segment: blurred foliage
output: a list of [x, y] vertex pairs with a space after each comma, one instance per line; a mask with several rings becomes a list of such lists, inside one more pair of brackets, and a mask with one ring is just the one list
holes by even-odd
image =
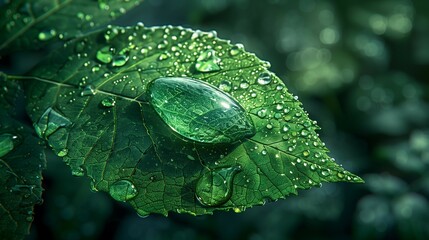
[[[424, 0], [382, 0], [378, 1], [304, 0], [299, 1], [285, 0], [250, 1], [238, 0], [177, 1], [147, 0], [139, 7], [117, 20], [116, 24], [129, 25], [141, 21], [147, 26], [171, 24], [206, 30], [216, 30], [221, 38], [231, 39], [235, 43], [243, 43], [247, 50], [272, 63], [272, 70], [283, 79], [291, 91], [298, 95], [312, 118], [317, 120], [322, 128], [321, 137], [332, 151], [332, 156], [341, 160], [345, 167], [363, 176], [368, 183], [364, 185], [338, 184], [326, 184], [321, 188], [302, 193], [298, 196], [236, 214], [232, 212], [216, 213], [212, 216], [194, 217], [174, 214], [167, 218], [156, 216], [141, 219], [129, 208], [119, 203], [107, 201], [102, 193], [91, 194], [86, 185], [60, 171], [64, 167], [49, 163], [45, 181], [44, 205], [36, 210], [35, 224], [32, 229], [31, 239], [93, 239], [102, 238], [125, 239], [365, 239], [429, 239], [429, 81], [429, 2]], [[19, 73], [19, 60], [31, 61], [27, 56], [20, 54], [7, 59]], [[59, 185], [59, 181], [70, 183], [67, 187]], [[50, 162], [60, 162], [51, 156]]]

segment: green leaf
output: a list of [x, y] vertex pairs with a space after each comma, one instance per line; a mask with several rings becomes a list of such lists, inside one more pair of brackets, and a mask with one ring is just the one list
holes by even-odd
[[7, 75], [3, 74], [5, 73], [0, 72], [0, 84], [1, 82], [0, 89], [0, 110], [6, 114], [13, 115], [17, 112], [15, 112], [15, 107], [16, 101], [19, 95], [19, 94], [23, 94], [20, 85], [16, 83], [18, 82], [12, 81], [7, 79]]
[[45, 168], [46, 162], [43, 147], [39, 144], [40, 140], [33, 133], [35, 131], [11, 117], [11, 106], [9, 100], [13, 100], [16, 95], [19, 86], [14, 82], [1, 79], [0, 100], [0, 201], [0, 235], [2, 239], [23, 239], [29, 232], [30, 225], [33, 220], [33, 208], [35, 204], [39, 204], [43, 201], [41, 197], [42, 191], [41, 182], [42, 178], [41, 171]]
[[[40, 0], [36, 1], [28, 0], [14, 0], [7, 3], [0, 7], [0, 30], [2, 34], [0, 36], [0, 53], [17, 50], [37, 49], [49, 43], [56, 41], [69, 39], [83, 34], [89, 31], [100, 27], [104, 25], [123, 14], [128, 10], [139, 4], [142, 0], [75, 0]], [[78, 48], [82, 46], [75, 46]]]
[[[92, 189], [109, 192], [117, 200], [129, 202], [141, 216], [153, 213], [167, 214], [171, 211], [184, 212], [197, 215], [211, 213], [215, 210], [232, 210], [239, 212], [249, 207], [297, 193], [297, 189], [307, 189], [325, 182], [363, 182], [360, 178], [345, 170], [329, 157], [326, 149], [315, 131], [319, 129], [314, 121], [310, 120], [297, 98], [291, 95], [282, 81], [266, 69], [270, 64], [246, 52], [241, 45], [232, 45], [227, 41], [216, 38], [215, 32], [205, 33], [177, 27], [160, 27], [148, 28], [137, 26], [132, 28], [112, 28], [69, 43], [42, 62], [31, 74], [36, 80], [27, 85], [28, 104], [27, 109], [41, 137], [46, 139], [58, 155], [62, 156], [75, 175], [88, 175], [92, 180]], [[239, 136], [235, 141], [206, 142], [200, 137], [202, 127], [213, 137], [211, 130], [224, 132], [223, 119], [246, 119], [245, 113], [249, 115], [250, 121], [237, 121], [237, 127], [243, 128], [246, 134], [238, 134], [237, 130], [230, 132]], [[241, 106], [245, 111], [225, 111], [223, 117], [219, 112], [218, 100], [229, 98]], [[182, 80], [176, 87], [161, 86], [168, 77]], [[83, 42], [85, 47], [78, 55], [74, 49]], [[252, 122], [256, 132], [251, 132], [244, 122]], [[118, 32], [117, 36], [105, 38], [107, 32]], [[187, 125], [198, 124], [199, 127], [186, 129]]]

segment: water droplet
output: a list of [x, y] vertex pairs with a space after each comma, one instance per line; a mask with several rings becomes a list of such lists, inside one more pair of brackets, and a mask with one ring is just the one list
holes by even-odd
[[62, 149], [61, 150], [57, 152], [57, 156], [62, 157], [66, 156], [68, 153], [68, 149], [66, 148]]
[[84, 169], [81, 167], [72, 167], [72, 172], [71, 172], [73, 176], [77, 176], [79, 177], [84, 176]]
[[244, 211], [244, 209], [238, 207], [234, 207], [233, 210], [235, 213], [240, 213]]
[[231, 82], [227, 81], [222, 81], [219, 86], [219, 89], [226, 92], [230, 92], [232, 88], [232, 86]]
[[95, 67], [92, 67], [91, 71], [94, 72], [96, 72], [100, 70], [101, 69], [97, 66], [93, 66]]
[[301, 131], [301, 136], [305, 137], [308, 136], [309, 132], [310, 131], [304, 130]]
[[152, 81], [148, 87], [149, 101], [159, 115], [170, 128], [184, 137], [198, 142], [211, 143], [231, 143], [253, 135], [255, 134], [255, 128], [252, 120], [239, 103], [221, 91], [202, 81], [194, 79], [179, 77], [163, 77]]
[[113, 96], [109, 96], [105, 98], [101, 101], [101, 105], [108, 108], [115, 106], [116, 102], [115, 98], [111, 97]]
[[94, 180], [93, 179], [90, 183], [90, 190], [93, 192], [98, 192], [98, 189]]
[[138, 216], [141, 218], [145, 218], [149, 216], [150, 214], [150, 213], [145, 211], [141, 209], [137, 209], [136, 211]]
[[338, 171], [337, 176], [342, 179], [343, 177], [344, 179], [344, 174], [340, 172], [339, 173]]
[[111, 62], [113, 58], [113, 55], [111, 50], [109, 46], [105, 46], [103, 47], [97, 51], [96, 56], [97, 60], [98, 60], [103, 63], [107, 63], [106, 64]]
[[168, 59], [169, 56], [165, 53], [164, 53], [160, 54], [160, 56], [158, 58], [159, 61], [162, 61]]
[[129, 59], [129, 49], [125, 48], [126, 49], [121, 50], [118, 55], [114, 56], [112, 60], [112, 65], [113, 67], [117, 67], [124, 66], [127, 62]]
[[288, 132], [289, 129], [288, 126], [284, 125], [282, 129], [283, 132]]
[[245, 81], [244, 81], [240, 83], [240, 88], [245, 89], [247, 89], [249, 87], [249, 83]]
[[273, 125], [269, 123], [266, 125], [267, 130], [268, 128], [270, 131], [273, 127]]
[[229, 52], [231, 56], [235, 56], [239, 54], [244, 48], [245, 47], [241, 44], [237, 44], [235, 45], [231, 48]]
[[148, 49], [144, 48], [143, 48], [140, 50], [141, 54], [145, 54], [144, 55], [148, 53]]
[[168, 41], [164, 40], [156, 46], [158, 47], [156, 48], [161, 49], [165, 49], [167, 47], [168, 43]]
[[257, 83], [261, 85], [266, 85], [270, 83], [271, 83], [272, 79], [269, 73], [265, 72], [264, 72], [260, 74], [257, 79]]
[[265, 109], [260, 109], [257, 113], [257, 115], [261, 118], [265, 118], [267, 114], [267, 110]]
[[310, 154], [311, 153], [307, 150], [305, 150], [304, 152], [303, 150], [303, 155], [304, 157], [308, 157]]
[[329, 171], [325, 170], [322, 170], [321, 173], [322, 176], [329, 176], [330, 175]]
[[263, 155], [267, 155], [267, 151], [266, 150], [262, 150], [261, 154]]
[[65, 127], [69, 126], [71, 123], [71, 121], [62, 115], [51, 108], [49, 107], [42, 115], [39, 119], [34, 125], [36, 132], [39, 136], [39, 137], [47, 139], [47, 138], [59, 129]]
[[56, 36], [57, 32], [55, 31], [57, 30], [51, 29], [43, 31], [41, 31], [38, 35], [38, 39], [42, 41], [47, 41], [51, 39]]
[[212, 49], [208, 49], [200, 54], [195, 64], [195, 69], [200, 72], [211, 72], [218, 71], [222, 68], [219, 65], [221, 61], [221, 59], [220, 58], [216, 56], [216, 51]]
[[221, 205], [227, 202], [231, 198], [233, 190], [233, 180], [235, 176], [241, 169], [238, 165], [233, 167], [216, 169], [204, 173], [198, 181], [196, 185], [195, 195], [198, 200], [202, 205], [211, 207]]
[[126, 201], [131, 199], [135, 197], [138, 193], [138, 192], [133, 183], [127, 180], [119, 180], [112, 184], [109, 188], [109, 193], [115, 200], [120, 201]]
[[13, 138], [14, 136], [10, 134], [1, 134], [0, 137], [0, 157], [2, 157], [4, 156], [14, 149], [14, 140]]
[[107, 27], [108, 29], [104, 35], [105, 40], [108, 42], [116, 37], [119, 33], [120, 27], [113, 27], [112, 25], [108, 25]]
[[88, 85], [82, 90], [81, 95], [82, 96], [91, 96], [95, 95], [96, 91], [93, 85]]

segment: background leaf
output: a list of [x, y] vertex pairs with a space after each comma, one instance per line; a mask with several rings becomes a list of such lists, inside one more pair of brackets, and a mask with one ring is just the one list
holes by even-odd
[[[315, 132], [318, 128], [315, 122], [310, 120], [297, 98], [288, 93], [283, 82], [267, 70], [269, 64], [244, 51], [242, 45], [232, 45], [227, 41], [218, 39], [215, 32], [206, 33], [175, 27], [146, 28], [139, 25], [132, 28], [110, 28], [105, 31], [68, 43], [40, 64], [31, 74], [36, 80], [27, 85], [28, 104], [27, 109], [41, 137], [45, 138], [59, 156], [63, 156], [72, 169], [74, 175], [88, 175], [92, 180], [92, 189], [109, 192], [116, 199], [130, 202], [140, 215], [152, 213], [166, 214], [171, 211], [199, 214], [210, 213], [215, 210], [232, 210], [239, 212], [249, 207], [297, 193], [297, 189], [307, 189], [325, 182], [337, 181], [362, 182], [360, 178], [344, 170], [327, 155], [327, 150]], [[187, 77], [198, 79], [218, 88], [237, 100], [252, 117], [257, 134], [234, 145], [214, 145], [200, 144], [184, 139], [170, 129], [148, 103], [146, 93], [148, 83], [155, 79], [166, 76]], [[205, 184], [214, 195], [219, 188], [232, 188], [232, 196], [223, 203], [214, 203], [212, 207], [203, 206], [194, 196], [200, 184]], [[214, 186], [211, 181], [215, 182], [223, 178], [228, 186]], [[236, 169], [231, 175], [228, 169]], [[75, 46], [85, 46], [77, 50]]]
[[139, 4], [143, 0], [133, 0], [129, 1], [121, 0], [59, 0], [61, 1], [47, 0], [34, 1], [28, 0], [19, 0], [15, 1], [8, 1], [1, 6], [0, 11], [0, 30], [2, 33], [0, 36], [0, 53], [17, 50], [37, 49], [56, 40], [66, 40], [83, 34], [104, 25], [123, 14], [128, 10]]
[[34, 205], [42, 203], [42, 190], [41, 183], [42, 177], [41, 173], [45, 166], [46, 161], [43, 148], [39, 143], [40, 140], [34, 134], [34, 130], [12, 117], [16, 112], [12, 106], [15, 102], [19, 87], [16, 83], [9, 80], [0, 79], [1, 86], [0, 93], [0, 195], [0, 237], [3, 239], [21, 239], [29, 233], [30, 224], [33, 220], [33, 211]]

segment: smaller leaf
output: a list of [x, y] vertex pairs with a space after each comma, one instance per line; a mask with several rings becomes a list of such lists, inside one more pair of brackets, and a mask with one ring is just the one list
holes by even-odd
[[[49, 0], [40, 0], [36, 1], [26, 0], [20, 1], [9, 1], [0, 7], [0, 30], [2, 33], [0, 36], [0, 52], [8, 52], [16, 50], [38, 49], [47, 44], [56, 41], [69, 39], [83, 34], [100, 27], [120, 16], [130, 9], [142, 2], [142, 0], [129, 0], [125, 1], [121, 0], [97, 0], [63, 0], [59, 1]], [[78, 52], [85, 46], [85, 42], [75, 48]]]

